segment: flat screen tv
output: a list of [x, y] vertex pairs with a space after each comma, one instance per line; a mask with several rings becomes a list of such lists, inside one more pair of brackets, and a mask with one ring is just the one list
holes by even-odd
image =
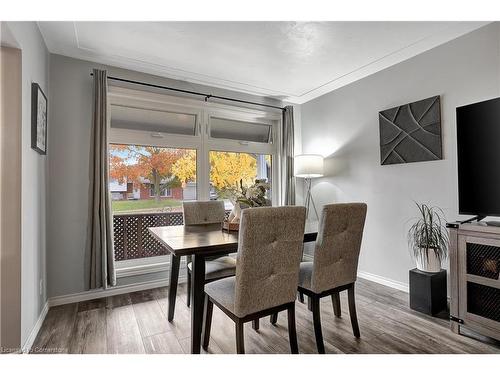
[[457, 122], [458, 179], [459, 201], [459, 214], [486, 216], [500, 216], [500, 98], [497, 98], [456, 108]]

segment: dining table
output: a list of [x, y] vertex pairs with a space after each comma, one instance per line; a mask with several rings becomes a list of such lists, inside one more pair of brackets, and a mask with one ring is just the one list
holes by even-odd
[[[167, 320], [172, 321], [174, 317], [175, 303], [181, 256], [191, 256], [192, 261], [191, 304], [191, 353], [196, 354], [200, 353], [205, 298], [204, 294], [205, 276], [205, 262], [207, 257], [222, 256], [237, 252], [238, 244], [238, 231], [224, 231], [221, 224], [204, 224], [200, 225], [179, 225], [148, 228], [153, 237], [157, 239], [170, 254], [170, 270]], [[311, 242], [316, 240], [318, 232], [318, 221], [306, 221], [304, 236], [304, 242]]]

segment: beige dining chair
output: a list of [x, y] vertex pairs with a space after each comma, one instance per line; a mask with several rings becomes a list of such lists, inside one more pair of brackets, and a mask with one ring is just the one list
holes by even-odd
[[298, 291], [308, 297], [309, 307], [312, 312], [317, 348], [319, 353], [325, 353], [320, 316], [320, 298], [331, 295], [335, 317], [341, 317], [340, 301], [339, 292], [346, 290], [348, 295], [349, 313], [354, 336], [360, 338], [360, 332], [356, 313], [354, 287], [357, 276], [358, 262], [367, 208], [366, 203], [347, 203], [343, 204], [330, 204], [323, 207], [314, 253], [313, 262], [304, 262], [300, 264], [299, 281]]
[[[225, 210], [224, 201], [187, 201], [183, 202], [184, 225], [198, 225], [222, 223], [225, 217]], [[205, 282], [208, 282], [235, 275], [236, 261], [233, 257], [228, 256], [216, 257], [207, 257], [205, 269]], [[190, 306], [191, 298], [192, 265], [191, 256], [187, 256], [187, 305]]]
[[250, 208], [242, 211], [238, 244], [236, 276], [212, 282], [205, 286], [206, 297], [205, 302], [203, 337], [203, 348], [207, 349], [209, 344], [213, 307], [213, 303], [235, 322], [236, 330], [236, 343], [237, 353], [244, 353], [244, 335], [243, 324], [250, 321], [257, 323], [258, 319], [284, 310], [288, 311], [288, 327], [291, 352], [298, 353], [298, 348], [295, 323], [295, 303], [304, 235], [306, 211], [305, 207], [288, 206], [284, 207], [268, 207]]

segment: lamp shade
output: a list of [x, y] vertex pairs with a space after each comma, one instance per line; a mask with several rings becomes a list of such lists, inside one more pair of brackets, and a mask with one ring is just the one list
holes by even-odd
[[294, 161], [294, 175], [297, 177], [307, 178], [311, 178], [322, 177], [324, 174], [324, 161], [322, 155], [308, 154], [303, 154], [295, 156]]

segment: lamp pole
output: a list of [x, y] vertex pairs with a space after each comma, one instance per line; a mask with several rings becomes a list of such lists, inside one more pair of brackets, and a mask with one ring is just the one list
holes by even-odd
[[311, 204], [316, 215], [316, 219], [319, 220], [319, 216], [313, 199], [311, 190], [312, 188], [312, 178], [321, 177], [324, 175], [324, 161], [323, 156], [315, 154], [303, 154], [294, 156], [294, 176], [304, 178], [304, 187], [306, 191], [305, 199], [304, 203], [306, 208], [306, 214], [308, 218]]
[[306, 211], [306, 217], [309, 217], [309, 213], [310, 205], [312, 204], [317, 220], [319, 220], [319, 216], [313, 199], [311, 191], [312, 183], [312, 179], [308, 177], [307, 177], [303, 180], [305, 181], [306, 189], [306, 199], [305, 203]]

